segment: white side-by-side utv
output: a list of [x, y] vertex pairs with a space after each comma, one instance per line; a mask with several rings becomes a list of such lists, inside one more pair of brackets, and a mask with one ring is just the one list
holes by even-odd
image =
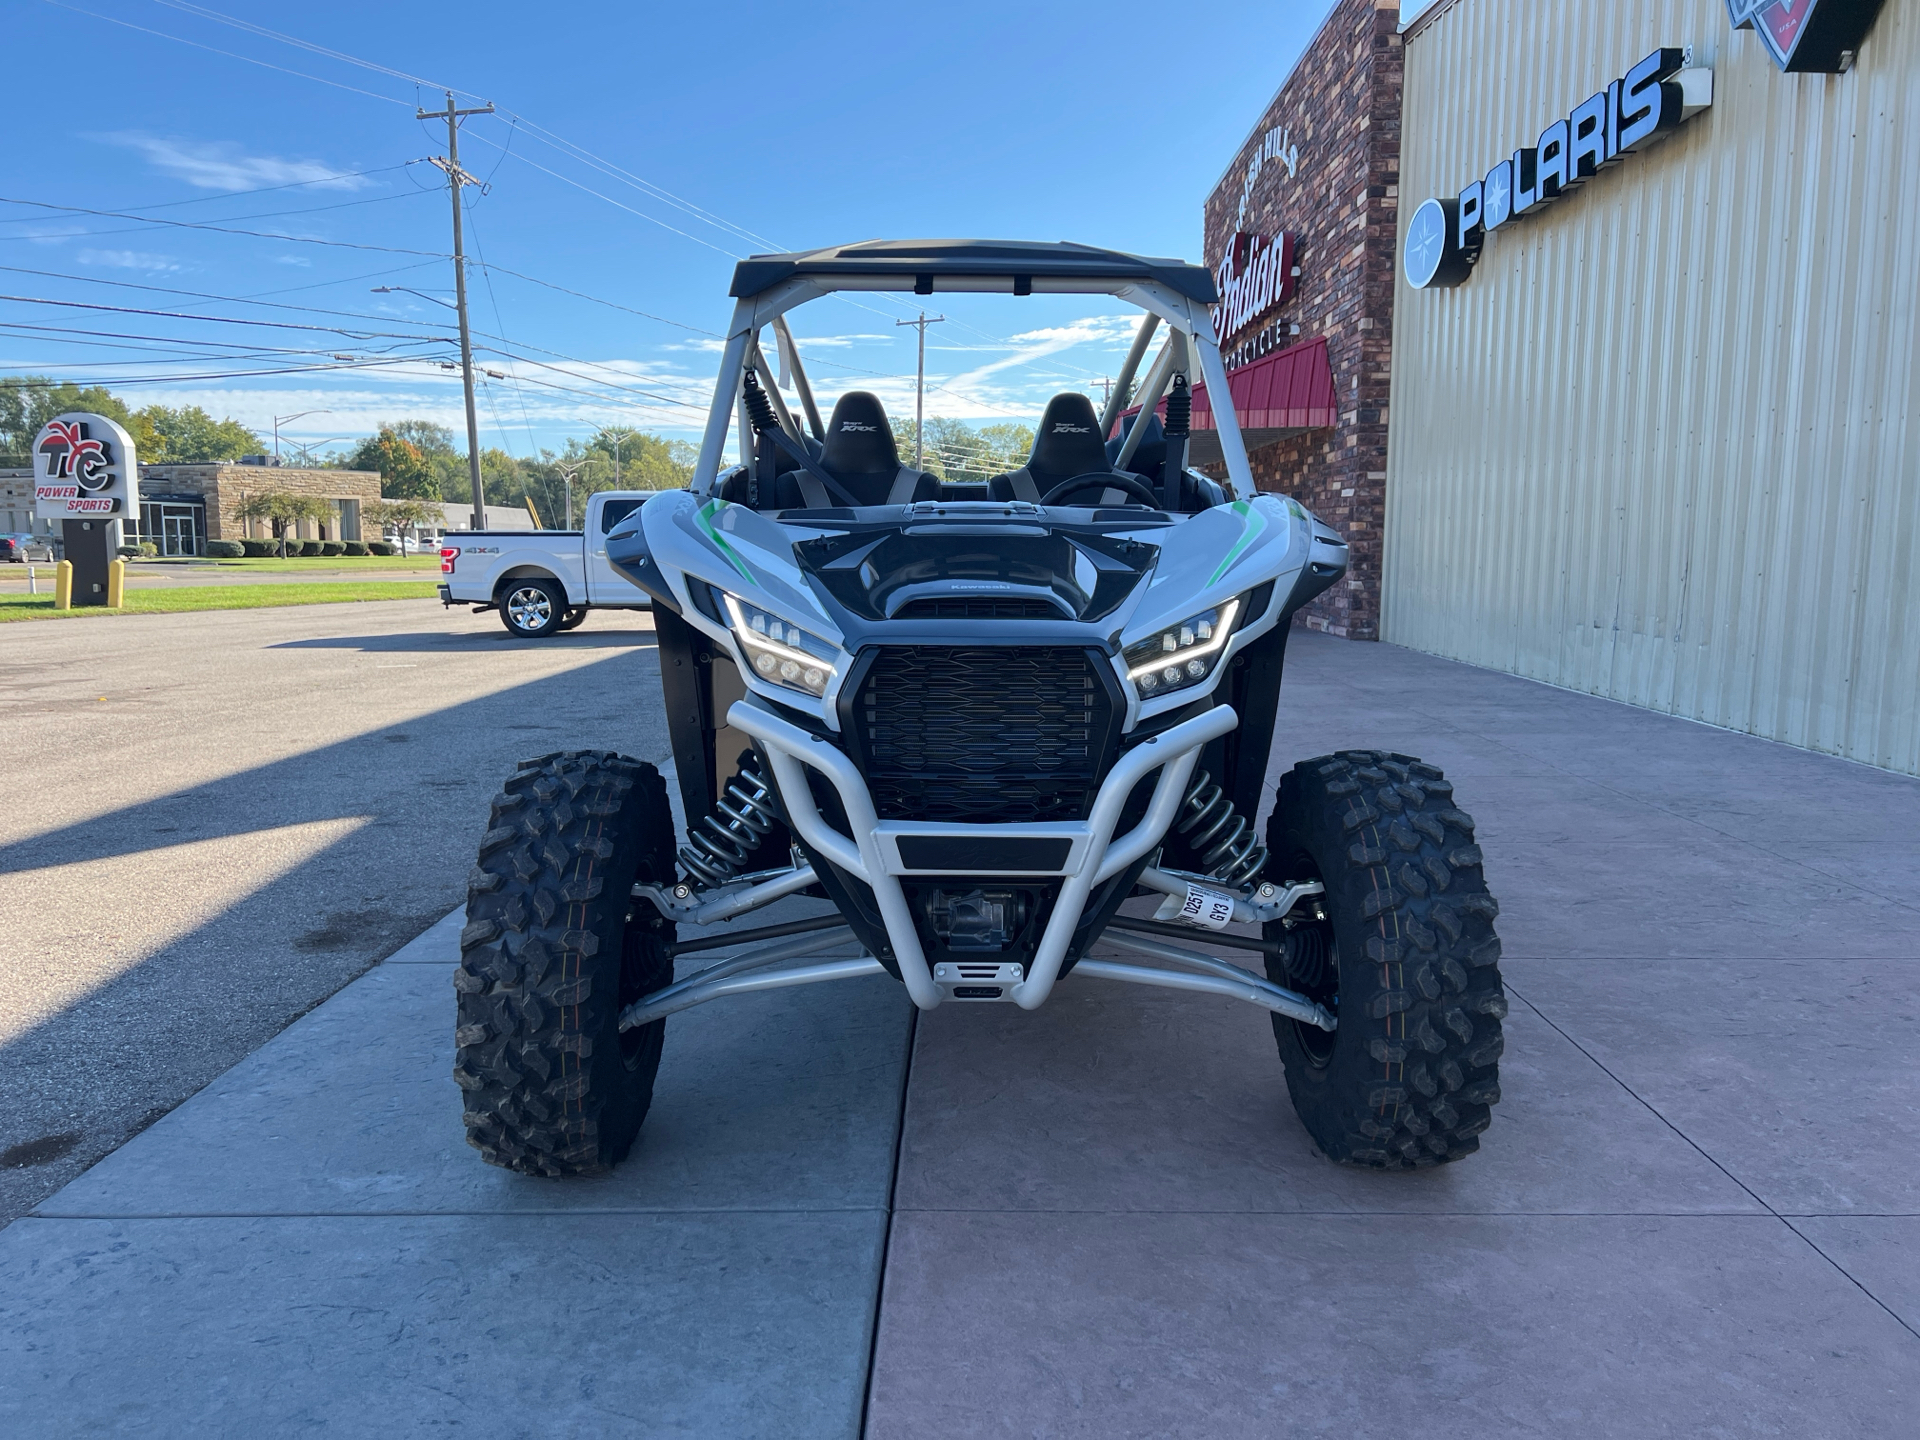
[[[667, 1016], [745, 992], [889, 975], [922, 1010], [960, 1002], [1039, 1008], [1059, 986], [1111, 981], [1215, 995], [1269, 1010], [1294, 1108], [1330, 1160], [1388, 1170], [1429, 1166], [1474, 1152], [1498, 1096], [1504, 998], [1494, 917], [1472, 825], [1440, 770], [1410, 756], [1363, 748], [1301, 760], [1283, 773], [1264, 838], [1254, 827], [1269, 769], [1291, 618], [1347, 570], [1345, 542], [1296, 501], [1255, 488], [1210, 319], [1216, 281], [1203, 267], [1070, 244], [901, 240], [750, 258], [735, 270], [733, 313], [700, 456], [687, 490], [655, 494], [607, 537], [609, 561], [651, 596], [684, 834], [656, 767], [610, 752], [565, 752], [525, 762], [497, 798], [473, 875], [458, 975], [457, 1068], [469, 1139], [490, 1162], [547, 1177], [601, 1171], [626, 1157], [650, 1105]], [[1106, 414], [1075, 392], [1048, 403], [1028, 462], [983, 484], [952, 484], [904, 464], [878, 399], [852, 391], [823, 420], [785, 313], [835, 291], [1106, 295], [1146, 312]], [[830, 900], [832, 914], [679, 940], [679, 925], [712, 925], [796, 894]], [[1194, 428], [1194, 384], [1205, 385], [1207, 434]], [[1223, 480], [1190, 465], [1202, 438]], [[745, 463], [722, 468], [730, 430]]]

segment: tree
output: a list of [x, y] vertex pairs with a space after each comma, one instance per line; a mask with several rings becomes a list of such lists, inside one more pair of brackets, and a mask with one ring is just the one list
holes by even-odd
[[0, 467], [25, 468], [32, 466], [32, 443], [46, 421], [64, 413], [78, 411], [102, 414], [125, 425], [134, 437], [139, 458], [147, 459], [141, 437], [125, 404], [101, 386], [81, 387], [68, 382], [55, 382], [44, 376], [19, 376], [0, 379]]
[[401, 426], [412, 430], [428, 422], [400, 422], [400, 426], [384, 425], [356, 449], [349, 462], [351, 468], [376, 471], [381, 475], [381, 496], [391, 499], [441, 500], [442, 495], [439, 476], [418, 445], [401, 433]]
[[404, 541], [417, 528], [441, 517], [437, 506], [421, 500], [384, 500], [368, 502], [362, 508], [362, 516], [384, 532], [390, 528], [400, 532]]
[[[943, 417], [928, 417], [923, 424], [923, 468], [947, 482], [980, 484], [997, 475], [1023, 467], [1030, 456], [1034, 438], [1032, 429], [1021, 424], [1004, 422], [977, 428], [960, 421]], [[903, 464], [912, 464], [914, 448], [913, 423], [894, 419], [896, 445]]]
[[206, 463], [264, 452], [265, 445], [258, 435], [231, 418], [215, 422], [205, 410], [195, 405], [173, 409], [155, 404], [134, 412], [129, 432], [133, 433], [141, 460], [153, 463]]
[[331, 502], [317, 497], [292, 495], [285, 492], [267, 491], [247, 495], [236, 509], [235, 515], [242, 520], [264, 519], [270, 523], [273, 536], [280, 541], [280, 556], [286, 558], [286, 541], [292, 528], [302, 519], [324, 524], [333, 519], [334, 513]]

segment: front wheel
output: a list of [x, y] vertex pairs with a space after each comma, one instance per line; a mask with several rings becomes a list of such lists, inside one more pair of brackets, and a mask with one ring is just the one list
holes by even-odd
[[1299, 902], [1291, 916], [1266, 926], [1267, 939], [1285, 942], [1286, 956], [1267, 960], [1270, 979], [1316, 998], [1337, 1017], [1334, 1033], [1277, 1015], [1272, 1018], [1293, 1107], [1322, 1153], [1337, 1162], [1383, 1169], [1407, 1169], [1456, 1160], [1476, 1150], [1499, 1094], [1498, 1066], [1508, 1005], [1497, 966], [1501, 945], [1491, 926], [1499, 908], [1486, 886], [1471, 818], [1453, 804], [1453, 788], [1440, 770], [1412, 757], [1377, 751], [1347, 751], [1298, 764], [1283, 779], [1269, 831], [1269, 879], [1321, 881], [1326, 893]]
[[655, 767], [609, 752], [560, 752], [523, 763], [493, 802], [491, 820], [471, 876], [457, 992], [455, 1081], [462, 1087], [468, 1140], [491, 1164], [546, 1177], [603, 1172], [626, 1156], [648, 1111], [662, 1050], [665, 1019], [622, 1032], [617, 1019], [627, 1004], [672, 983], [674, 927], [651, 903], [631, 898], [635, 881], [673, 881], [673, 828], [664, 782]]
[[564, 591], [557, 582], [544, 578], [510, 580], [500, 591], [499, 610], [503, 623], [510, 633], [522, 638], [543, 638], [562, 631], [568, 607]]

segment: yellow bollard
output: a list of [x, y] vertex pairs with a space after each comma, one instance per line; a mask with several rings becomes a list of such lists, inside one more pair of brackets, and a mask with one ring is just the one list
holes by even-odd
[[56, 567], [54, 595], [54, 609], [59, 610], [67, 610], [71, 608], [71, 603], [73, 580], [73, 563], [66, 560], [60, 560]]
[[124, 558], [117, 558], [110, 562], [108, 575], [106, 604], [108, 608], [122, 608], [124, 601], [126, 562]]

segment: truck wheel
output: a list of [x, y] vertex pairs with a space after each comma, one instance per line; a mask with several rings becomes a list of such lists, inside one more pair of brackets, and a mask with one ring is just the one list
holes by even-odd
[[1407, 1169], [1456, 1160], [1476, 1150], [1499, 1095], [1498, 1066], [1508, 1005], [1498, 968], [1500, 943], [1491, 926], [1499, 907], [1487, 890], [1471, 818], [1453, 805], [1453, 788], [1437, 768], [1405, 755], [1349, 750], [1298, 764], [1283, 778], [1269, 832], [1270, 880], [1319, 879], [1326, 894], [1301, 901], [1288, 919], [1267, 924], [1266, 937], [1287, 944], [1287, 957], [1267, 960], [1270, 979], [1311, 996], [1335, 1013], [1339, 1027], [1331, 1033], [1276, 1015], [1273, 1022], [1292, 1104], [1322, 1154], [1337, 1162], [1382, 1169]]
[[665, 1019], [621, 1033], [617, 1016], [632, 1001], [672, 983], [674, 926], [649, 903], [630, 897], [636, 880], [673, 881], [673, 828], [664, 783], [654, 767], [607, 751], [560, 752], [523, 763], [493, 802], [490, 825], [471, 876], [457, 992], [455, 1081], [462, 1087], [468, 1140], [491, 1163], [536, 1176], [600, 1173], [626, 1157], [648, 1109], [662, 1048]]
[[499, 593], [499, 612], [505, 626], [512, 634], [524, 638], [542, 638], [560, 632], [568, 608], [564, 589], [554, 580], [536, 577], [509, 581]]

